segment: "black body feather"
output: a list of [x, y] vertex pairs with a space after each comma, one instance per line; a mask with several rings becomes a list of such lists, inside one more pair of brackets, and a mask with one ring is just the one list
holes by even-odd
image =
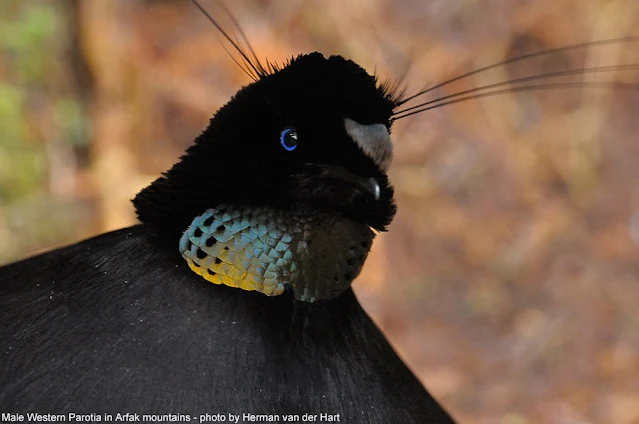
[[0, 410], [7, 412], [77, 413], [130, 412], [160, 414], [247, 413], [264, 414], [340, 414], [342, 423], [446, 423], [453, 422], [400, 360], [349, 290], [334, 300], [312, 304], [296, 301], [288, 294], [272, 298], [256, 293], [211, 284], [191, 273], [177, 251], [161, 248], [163, 242], [147, 224], [110, 233], [0, 268], [0, 344]]

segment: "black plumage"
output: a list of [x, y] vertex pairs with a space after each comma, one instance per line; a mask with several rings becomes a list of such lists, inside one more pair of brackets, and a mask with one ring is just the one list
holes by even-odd
[[157, 234], [147, 226], [141, 225], [107, 234], [0, 269], [2, 324], [1, 342], [0, 407], [3, 411], [56, 413], [131, 412], [155, 414], [182, 413], [242, 413], [269, 414], [286, 413], [341, 414], [342, 423], [448, 423], [449, 418], [404, 365], [349, 290], [334, 300], [310, 304], [293, 300], [289, 294], [276, 297], [211, 284], [191, 273], [175, 249], [157, 249]]
[[[309, 303], [296, 300], [291, 290], [274, 297], [209, 283], [191, 271], [177, 250], [178, 239], [197, 214], [222, 203], [342, 218], [384, 231], [395, 213], [393, 190], [383, 169], [346, 133], [344, 121], [346, 117], [364, 126], [381, 124], [390, 132], [391, 118], [397, 99], [355, 63], [336, 56], [326, 58], [316, 53], [296, 58], [283, 67], [261, 75], [256, 82], [240, 90], [213, 118], [208, 128], [173, 168], [140, 193], [133, 201], [142, 224], [110, 233], [0, 268], [0, 410], [15, 412], [83, 413], [128, 412], [161, 414], [170, 413], [339, 414], [344, 423], [447, 423], [453, 421], [410, 372], [360, 306], [351, 289], [332, 299]], [[284, 128], [297, 130], [299, 146], [292, 152], [278, 143]], [[369, 179], [376, 181], [379, 194], [362, 188]]]

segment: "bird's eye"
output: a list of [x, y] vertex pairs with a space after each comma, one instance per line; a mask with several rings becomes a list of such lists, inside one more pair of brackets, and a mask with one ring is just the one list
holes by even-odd
[[281, 144], [287, 151], [291, 151], [295, 150], [297, 146], [298, 140], [297, 130], [294, 128], [286, 128], [281, 132], [280, 139]]

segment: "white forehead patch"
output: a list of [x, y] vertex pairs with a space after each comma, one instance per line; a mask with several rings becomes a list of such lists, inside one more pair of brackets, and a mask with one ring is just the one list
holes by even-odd
[[379, 124], [362, 125], [351, 119], [345, 117], [345, 129], [348, 135], [353, 139], [366, 155], [374, 161], [382, 171], [386, 171], [390, 165], [392, 160], [392, 145], [389, 133], [385, 125]]

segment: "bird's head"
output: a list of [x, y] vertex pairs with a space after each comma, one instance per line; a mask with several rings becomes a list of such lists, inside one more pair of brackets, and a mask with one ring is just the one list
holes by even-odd
[[392, 95], [356, 63], [338, 56], [325, 57], [318, 52], [300, 56], [242, 89], [212, 118], [208, 127], [173, 168], [140, 193], [134, 201], [139, 218], [144, 223], [157, 224], [160, 231], [184, 230], [196, 215], [221, 203], [230, 203], [251, 206], [265, 206], [288, 211], [320, 211], [331, 215], [348, 217], [382, 232], [391, 221], [395, 212], [393, 193], [386, 174], [392, 158], [392, 145], [389, 137], [391, 116], [394, 105]]
[[[139, 194], [134, 201], [140, 221], [177, 240], [188, 227], [193, 232], [197, 224], [194, 219], [208, 210], [223, 207], [222, 214], [230, 209], [261, 210], [317, 222], [315, 232], [324, 232], [319, 227], [333, 226], [341, 234], [326, 239], [325, 244], [341, 238], [347, 245], [323, 246], [318, 253], [350, 248], [349, 238], [365, 247], [364, 255], [359, 248], [353, 257], [361, 259], [356, 270], [337, 269], [341, 279], [350, 281], [357, 275], [372, 241], [371, 229], [384, 231], [395, 214], [393, 191], [386, 174], [392, 158], [390, 135], [391, 117], [395, 104], [393, 93], [354, 62], [338, 56], [325, 57], [318, 52], [297, 57], [281, 68], [273, 67], [240, 91], [214, 115], [208, 127], [195, 141], [178, 163]], [[192, 250], [197, 258], [197, 247], [184, 239], [180, 250]], [[343, 225], [358, 229], [346, 239]]]

